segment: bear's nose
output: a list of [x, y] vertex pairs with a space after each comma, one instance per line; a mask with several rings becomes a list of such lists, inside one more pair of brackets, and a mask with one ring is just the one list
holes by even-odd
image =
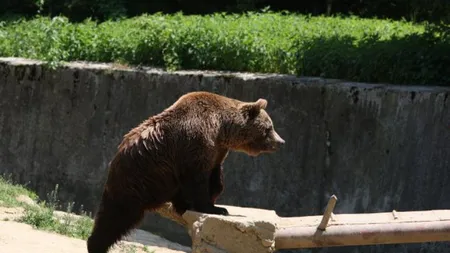
[[278, 145], [282, 145], [285, 144], [285, 140], [281, 138], [277, 132], [274, 132], [274, 135], [275, 141]]

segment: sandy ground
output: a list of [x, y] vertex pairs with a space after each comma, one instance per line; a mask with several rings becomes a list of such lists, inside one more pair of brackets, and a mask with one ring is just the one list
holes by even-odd
[[[29, 225], [12, 221], [22, 214], [23, 210], [19, 208], [8, 208], [0, 207], [0, 253], [87, 253], [86, 245], [86, 241], [69, 237], [54, 233], [37, 230]], [[143, 253], [147, 252], [162, 253], [181, 253], [190, 252], [190, 248], [165, 240], [165, 239], [142, 230], [134, 230], [129, 236], [117, 244], [110, 252], [113, 253]], [[144, 249], [144, 245], [146, 245], [147, 250]]]

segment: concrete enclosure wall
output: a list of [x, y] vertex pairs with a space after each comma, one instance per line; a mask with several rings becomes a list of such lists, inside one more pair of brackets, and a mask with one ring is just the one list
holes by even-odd
[[[186, 92], [201, 90], [214, 92], [246, 101], [255, 101], [260, 97], [268, 100], [268, 110], [280, 135], [286, 140], [286, 144], [278, 153], [253, 158], [241, 153], [231, 153], [225, 164], [225, 192], [218, 202], [222, 204], [275, 209], [280, 216], [302, 216], [322, 213], [330, 194], [336, 194], [339, 199], [334, 213], [382, 212], [394, 209], [404, 211], [450, 208], [450, 88], [413, 87], [364, 84], [314, 78], [299, 78], [291, 76], [239, 74], [233, 73], [182, 72], [168, 73], [153, 69], [113, 69], [111, 65], [72, 63], [56, 70], [49, 70], [37, 62], [21, 59], [1, 58], [0, 66], [0, 173], [11, 173], [14, 179], [21, 183], [26, 183], [43, 198], [59, 183], [61, 199], [66, 202], [75, 201], [77, 206], [83, 204], [85, 210], [95, 211], [106, 175], [107, 165], [123, 135], [146, 118], [161, 111]], [[445, 244], [432, 244], [354, 247], [313, 250], [319, 252], [402, 252], [420, 248], [426, 252], [442, 251]], [[149, 213], [142, 227], [176, 241], [189, 244], [189, 238], [180, 227]]]

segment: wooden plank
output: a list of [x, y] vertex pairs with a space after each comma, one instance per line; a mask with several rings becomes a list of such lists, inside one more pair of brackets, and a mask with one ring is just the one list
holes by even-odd
[[[389, 223], [396, 224], [394, 223], [417, 222], [444, 221], [450, 221], [450, 210], [431, 210], [427, 211], [422, 211], [394, 212], [373, 213], [355, 214], [334, 214], [328, 226], [349, 225], [380, 224]], [[321, 221], [322, 217], [320, 214], [315, 216], [291, 217], [281, 217], [278, 223], [279, 227], [316, 227]]]
[[384, 223], [358, 224], [345, 224], [330, 226], [324, 231], [319, 230], [312, 226], [299, 226], [283, 227], [278, 229], [275, 236], [275, 245], [276, 249], [292, 249], [341, 246], [352, 246], [363, 245], [386, 244], [415, 243], [445, 241], [450, 241], [450, 221], [422, 221], [418, 222], [410, 221], [411, 222], [395, 223], [388, 222]]
[[334, 214], [324, 231], [316, 226], [321, 222], [322, 216], [293, 217], [287, 218], [280, 218], [277, 224], [278, 229], [276, 233], [276, 249], [291, 249], [325, 247], [366, 245], [381, 244], [417, 243], [426, 242], [450, 241], [450, 210], [432, 210], [428, 211], [391, 212], [377, 213], [355, 214]]

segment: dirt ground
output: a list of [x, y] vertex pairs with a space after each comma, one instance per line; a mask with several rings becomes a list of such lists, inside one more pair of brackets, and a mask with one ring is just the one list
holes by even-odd
[[[29, 225], [12, 221], [16, 218], [20, 216], [23, 210], [19, 208], [10, 208], [0, 207], [0, 253], [87, 253], [86, 241], [79, 239], [72, 238], [55, 233], [38, 230]], [[166, 240], [163, 238], [141, 230], [134, 230], [129, 236], [117, 244], [110, 252], [113, 253], [144, 253], [148, 252], [161, 253], [181, 253], [190, 252], [189, 248]], [[144, 247], [146, 244], [146, 250]]]

